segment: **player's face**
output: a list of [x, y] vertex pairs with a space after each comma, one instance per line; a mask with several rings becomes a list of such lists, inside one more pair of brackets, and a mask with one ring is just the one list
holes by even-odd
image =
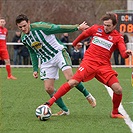
[[6, 21], [4, 19], [0, 19], [0, 25], [1, 27], [5, 27]]
[[105, 33], [110, 33], [115, 27], [113, 24], [111, 19], [103, 21], [103, 24]]
[[30, 31], [30, 21], [26, 22], [25, 19], [23, 22], [22, 20], [19, 24], [18, 22], [17, 25], [20, 31], [21, 30], [23, 33], [28, 34]]

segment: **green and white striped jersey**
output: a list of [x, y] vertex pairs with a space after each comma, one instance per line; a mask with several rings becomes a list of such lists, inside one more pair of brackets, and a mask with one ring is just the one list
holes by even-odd
[[49, 23], [43, 22], [35, 22], [30, 25], [30, 30], [29, 34], [26, 34], [22, 33], [21, 38], [22, 42], [28, 49], [29, 50], [32, 63], [33, 67], [33, 71], [38, 71], [38, 58], [42, 59], [41, 60], [41, 62], [47, 62], [53, 58], [58, 52], [64, 48], [64, 44], [63, 46], [62, 43], [57, 40], [54, 34], [58, 33], [73, 32], [77, 30], [78, 30], [78, 25], [57, 25]]

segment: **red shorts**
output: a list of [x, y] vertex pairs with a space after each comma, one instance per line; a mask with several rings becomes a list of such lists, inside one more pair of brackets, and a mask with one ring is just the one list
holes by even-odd
[[[90, 80], [94, 78], [95, 78], [99, 81], [106, 85], [108, 85], [108, 81], [113, 77], [115, 76], [115, 78], [118, 74], [113, 70], [112, 69], [110, 65], [100, 65], [97, 63], [92, 64], [94, 65], [90, 64], [93, 62], [87, 63], [89, 62], [85, 62], [83, 61], [80, 66], [79, 68], [72, 78], [73, 79], [77, 80], [79, 82], [85, 82]], [[116, 77], [114, 82], [118, 82], [117, 78]]]
[[8, 50], [6, 49], [2, 50], [0, 50], [0, 58], [1, 60], [8, 59], [9, 59], [9, 57]]

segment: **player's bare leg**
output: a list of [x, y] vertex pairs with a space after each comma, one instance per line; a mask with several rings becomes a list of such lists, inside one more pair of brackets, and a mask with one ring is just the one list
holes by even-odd
[[[62, 110], [56, 113], [51, 114], [54, 116], [68, 115], [70, 114], [69, 110], [64, 103], [62, 99], [63, 98], [59, 98], [56, 102], [56, 103], [61, 109]], [[51, 98], [56, 92], [56, 88], [55, 90], [54, 85], [55, 80], [53, 79], [47, 79], [49, 80], [44, 80], [44, 84], [46, 92], [50, 95]]]

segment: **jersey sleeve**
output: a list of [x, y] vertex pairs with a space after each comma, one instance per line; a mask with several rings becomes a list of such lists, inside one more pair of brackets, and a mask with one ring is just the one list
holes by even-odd
[[33, 66], [33, 73], [34, 71], [38, 72], [38, 59], [36, 54], [32, 48], [30, 48], [27, 44], [26, 47], [27, 47], [30, 54], [31, 61]]
[[37, 22], [39, 23], [35, 23], [31, 24], [32, 28], [36, 28], [39, 29], [44, 30], [45, 34], [49, 35], [52, 34], [60, 33], [71, 32], [77, 31], [78, 30], [77, 26], [78, 28], [78, 24], [74, 25], [58, 25], [50, 23], [42, 22]]
[[125, 53], [126, 49], [126, 45], [122, 36], [120, 36], [119, 39], [118, 44], [118, 48], [122, 57], [124, 58], [128, 58], [129, 56], [129, 55]]
[[88, 37], [93, 35], [93, 31], [95, 30], [95, 26], [93, 26], [89, 28], [88, 29], [83, 31], [73, 42], [73, 46], [74, 46], [78, 45], [76, 44], [87, 38]]

